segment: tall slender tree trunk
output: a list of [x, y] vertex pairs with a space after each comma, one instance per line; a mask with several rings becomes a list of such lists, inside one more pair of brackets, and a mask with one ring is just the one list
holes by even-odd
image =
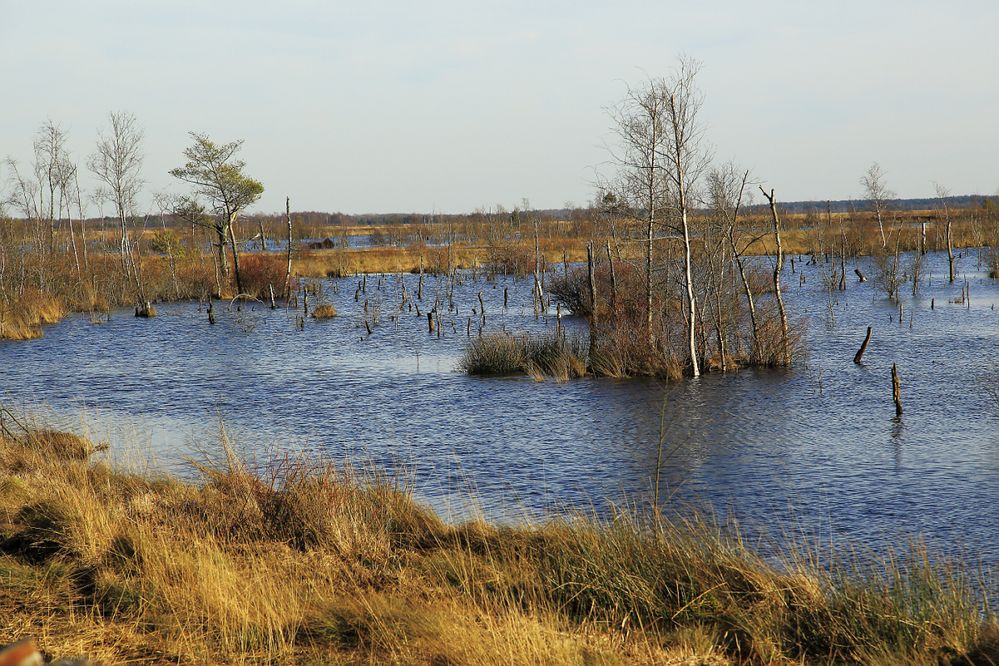
[[120, 241], [120, 253], [123, 270], [127, 272], [130, 252], [126, 217], [123, 211], [119, 211]]
[[229, 279], [229, 267], [225, 249], [229, 241], [226, 235], [226, 229], [220, 226], [215, 226], [218, 242], [218, 263], [222, 276], [227, 286]]
[[772, 188], [769, 194], [761, 187], [761, 191], [768, 200], [773, 219], [776, 250], [776, 259], [773, 278], [775, 293], [778, 304], [782, 330], [782, 353], [781, 364], [790, 366], [789, 327], [785, 306], [780, 285], [780, 276], [783, 266], [783, 251], [780, 233], [780, 223], [776, 205], [774, 190]]
[[71, 207], [72, 203], [69, 199], [66, 206], [67, 210], [67, 220], [70, 232], [71, 246], [73, 251], [75, 264], [76, 269], [80, 283], [83, 284], [83, 276], [76, 238], [74, 228]]
[[[220, 259], [224, 260], [224, 256], [221, 251], [219, 253], [211, 252], [209, 253], [212, 258], [216, 283], [216, 297], [222, 298], [223, 289], [221, 272], [220, 267]], [[220, 248], [225, 247], [220, 244]]]
[[606, 242], [606, 251], [608, 259], [611, 285], [611, 306], [612, 316], [616, 312], [617, 302], [617, 286], [613, 255], [612, 254], [609, 239]]
[[89, 258], [88, 251], [86, 234], [85, 219], [84, 213], [82, 207], [82, 201], [81, 192], [79, 184], [78, 173], [74, 172], [74, 176], [77, 198], [78, 213], [80, 220], [82, 250], [84, 262], [84, 267], [88, 274], [90, 274]]
[[232, 248], [234, 273], [235, 277], [237, 292], [238, 295], [244, 293], [241, 278], [239, 263], [239, 256], [238, 245], [235, 232], [235, 225], [237, 217], [237, 213], [232, 213], [229, 217], [228, 229]]
[[290, 197], [286, 197], [286, 211], [287, 233], [287, 267], [283, 295], [285, 299], [290, 298], [290, 292], [292, 265], [292, 219], [290, 213]]
[[949, 282], [952, 283], [955, 281], [955, 264], [953, 248], [952, 222], [949, 214], [949, 210], [945, 203], [946, 229], [946, 236], [948, 257], [949, 275]]
[[135, 260], [132, 253], [133, 248], [130, 239], [127, 226], [127, 216], [125, 212], [124, 205], [119, 203], [119, 221], [121, 228], [121, 250], [123, 253], [122, 258], [125, 282], [130, 277], [136, 288], [137, 294], [144, 301], [140, 277], [137, 272]]
[[651, 214], [649, 220], [647, 227], [646, 268], [646, 303], [647, 313], [646, 322], [647, 336], [650, 343], [654, 342], [653, 325], [653, 302], [652, 279], [653, 236], [654, 232], [654, 219]]
[[[48, 173], [49, 192], [50, 196], [49, 201], [49, 211], [48, 220], [49, 224], [48, 231], [48, 250], [49, 254], [54, 254], [55, 234], [55, 214], [54, 207], [55, 203], [54, 192], [53, 173], [52, 175], [53, 168], [51, 164]], [[61, 205], [60, 212], [61, 214]]]
[[730, 229], [730, 244], [736, 261], [747, 302], [750, 315], [753, 334], [753, 360], [758, 361], [760, 356], [759, 351], [759, 328], [756, 309], [752, 290], [748, 280], [743, 259], [736, 246], [734, 238], [734, 234]]
[[598, 321], [597, 306], [597, 294], [595, 272], [595, 260], [592, 240], [587, 245], [588, 278], [591, 306], [591, 318], [593, 322]]
[[654, 228], [656, 220], [656, 209], [655, 192], [656, 164], [655, 159], [656, 151], [654, 142], [650, 149], [648, 186], [648, 212], [646, 258], [646, 334], [650, 345], [654, 344], [653, 319], [653, 280], [652, 276], [653, 260], [653, 250]]
[[693, 288], [692, 265], [692, 254], [687, 211], [686, 208], [685, 193], [681, 197], [681, 223], [684, 240], [684, 254], [685, 288], [689, 321], [688, 326], [688, 341], [692, 375], [697, 378], [700, 374], [696, 342], [695, 329], [696, 300]]
[[543, 303], [543, 289], [541, 279], [541, 260], [539, 230], [539, 220], [535, 217], [534, 222], [535, 256], [534, 287], [535, 291], [535, 295], [538, 305], [538, 310], [543, 311], [545, 310]]
[[735, 230], [738, 223], [738, 217], [745, 188], [748, 179], [749, 171], [746, 171], [743, 176], [738, 196], [728, 230], [729, 244], [738, 269], [750, 314], [753, 334], [753, 343], [752, 360], [756, 363], [759, 359], [759, 328], [753, 293], [748, 280], [742, 255], [737, 246], [735, 238]]
[[696, 301], [693, 286], [692, 263], [692, 254], [688, 214], [686, 165], [684, 161], [685, 140], [679, 122], [676, 97], [671, 95], [670, 105], [674, 139], [672, 148], [681, 221], [681, 227], [684, 244], [684, 271], [685, 293], [687, 304], [688, 326], [687, 334], [692, 376], [698, 377], [700, 373], [696, 341]]

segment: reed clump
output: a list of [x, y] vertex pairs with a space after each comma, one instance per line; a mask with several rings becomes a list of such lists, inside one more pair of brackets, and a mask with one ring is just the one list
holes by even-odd
[[459, 364], [459, 368], [471, 375], [492, 375], [497, 376], [523, 374], [528, 362], [525, 346], [522, 340], [510, 335], [499, 333], [490, 333], [474, 339], [467, 345], [462, 359]]
[[472, 340], [467, 346], [458, 368], [472, 375], [500, 376], [507, 375], [528, 375], [540, 380], [547, 376], [562, 381], [585, 376], [587, 372], [587, 348], [583, 339], [560, 332], [549, 332], [535, 335], [510, 335], [503, 333], [486, 334]]
[[99, 663], [125, 662], [489, 663], [745, 664], [852, 663], [966, 664], [999, 658], [999, 626], [965, 567], [932, 560], [920, 546], [873, 561], [846, 558], [822, 564], [811, 551], [788, 551], [780, 561], [755, 554], [735, 532], [703, 517], [671, 518], [657, 512], [620, 511], [608, 518], [558, 516], [539, 523], [501, 527], [478, 521], [448, 525], [388, 479], [347, 466], [286, 456], [260, 466], [242, 462], [223, 438], [220, 460], [195, 466], [195, 480], [129, 473], [82, 455], [54, 456], [40, 443], [63, 441], [53, 432], [0, 439], [0, 614], [0, 640], [10, 642], [32, 634], [50, 654], [85, 654]]

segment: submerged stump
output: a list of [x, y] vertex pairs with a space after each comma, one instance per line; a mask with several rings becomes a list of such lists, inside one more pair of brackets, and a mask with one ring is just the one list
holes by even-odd
[[872, 335], [872, 327], [868, 326], [865, 338], [861, 346], [855, 356], [853, 360], [854, 363], [859, 365], [862, 364], [862, 360], [864, 353], [865, 353]]

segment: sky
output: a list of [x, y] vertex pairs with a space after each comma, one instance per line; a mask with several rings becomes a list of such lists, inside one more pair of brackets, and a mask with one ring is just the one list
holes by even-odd
[[614, 174], [609, 152], [615, 141], [608, 109], [621, 99], [627, 86], [670, 72], [681, 54], [703, 62], [698, 84], [705, 97], [701, 118], [714, 159], [744, 166], [786, 201], [861, 198], [860, 177], [873, 161], [880, 162], [890, 188], [903, 197], [931, 197], [936, 180], [956, 194], [993, 193], [999, 188], [999, 48], [995, 41], [999, 3], [988, 1], [673, 2], [505, 1], [396, 1], [112, 0], [0, 0], [0, 156], [31, 162], [33, 134], [49, 118], [69, 132], [69, 150], [82, 169], [111, 110], [132, 112], [144, 131], [143, 203], [150, 206], [153, 193], [185, 190], [167, 171], [182, 164], [189, 131], [203, 132], [220, 142], [242, 139], [246, 171], [265, 185], [255, 211], [281, 211], [288, 195], [295, 210], [361, 212], [458, 212], [516, 206], [526, 197], [534, 208], [551, 208], [591, 201], [597, 178]]

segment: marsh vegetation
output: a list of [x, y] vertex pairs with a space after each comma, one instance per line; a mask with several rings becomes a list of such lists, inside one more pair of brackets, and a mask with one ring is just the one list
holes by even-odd
[[[620, 143], [590, 205], [555, 211], [495, 207], [466, 215], [362, 216], [309, 213], [251, 214], [264, 185], [247, 174], [239, 140], [222, 143], [196, 132], [172, 171], [184, 193], [157, 194], [142, 212], [142, 133], [134, 116], [112, 112], [85, 166], [102, 185], [85, 194], [63, 129], [50, 121], [40, 126], [29, 166], [7, 159], [0, 217], [0, 332], [5, 398], [66, 417], [82, 404], [163, 419], [169, 465], [134, 473], [98, 456], [89, 441], [0, 413], [0, 568], [10, 582], [0, 601], [13, 626], [44, 626], [47, 650], [84, 651], [108, 662], [139, 660], [649, 663], [702, 659], [705, 663], [982, 663], [996, 654], [999, 631], [988, 598], [995, 584], [953, 547], [968, 542], [988, 565], [995, 564], [995, 383], [985, 366], [994, 348], [999, 206], [987, 196], [960, 207], [940, 185], [934, 209], [903, 210], [877, 163], [860, 178], [863, 199], [854, 205], [784, 206], [773, 189], [736, 165], [712, 162], [698, 118], [697, 64], [684, 60], [673, 74], [630, 89], [612, 114]], [[220, 461], [177, 468], [179, 424], [204, 421], [208, 403], [261, 442], [309, 440], [310, 456], [285, 449], [254, 459], [222, 433]], [[775, 506], [793, 504], [806, 527], [837, 534], [834, 545], [781, 537]], [[355, 446], [372, 456], [373, 472], [346, 465]], [[870, 349], [850, 363], [864, 330], [876, 329]], [[895, 550], [896, 532], [930, 545]], [[385, 470], [413, 465], [411, 487]], [[731, 507], [731, 515], [690, 508], [686, 503]], [[853, 556], [857, 542], [879, 549], [880, 556]]]

